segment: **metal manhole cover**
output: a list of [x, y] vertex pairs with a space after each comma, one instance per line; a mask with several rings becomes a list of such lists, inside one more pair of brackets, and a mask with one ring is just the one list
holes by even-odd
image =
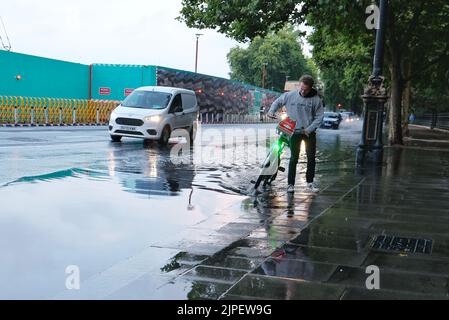
[[372, 248], [376, 250], [385, 251], [392, 251], [408, 253], [414, 253], [429, 254], [432, 252], [433, 240], [428, 239], [410, 238], [394, 236], [382, 235], [377, 235], [372, 243]]

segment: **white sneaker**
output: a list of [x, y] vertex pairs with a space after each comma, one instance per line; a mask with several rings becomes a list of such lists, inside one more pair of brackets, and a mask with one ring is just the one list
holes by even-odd
[[293, 193], [294, 191], [294, 185], [288, 185], [287, 190], [288, 193]]
[[315, 192], [313, 193], [319, 192], [319, 188], [317, 187], [315, 183], [311, 182], [313, 183], [309, 183], [307, 184], [307, 188], [306, 190], [310, 192]]

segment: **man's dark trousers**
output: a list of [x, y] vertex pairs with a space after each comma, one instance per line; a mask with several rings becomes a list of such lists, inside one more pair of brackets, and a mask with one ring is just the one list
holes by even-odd
[[288, 180], [289, 185], [295, 185], [296, 169], [299, 157], [301, 141], [305, 141], [307, 160], [307, 164], [306, 179], [307, 183], [313, 182], [315, 173], [315, 166], [316, 144], [316, 132], [311, 132], [308, 137], [305, 134], [295, 133], [292, 136], [290, 140], [290, 145], [291, 155], [289, 163]]

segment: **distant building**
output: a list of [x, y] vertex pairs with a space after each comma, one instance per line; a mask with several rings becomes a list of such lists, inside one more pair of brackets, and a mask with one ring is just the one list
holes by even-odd
[[299, 81], [286, 81], [285, 84], [284, 88], [284, 92], [292, 91], [295, 90], [299, 89]]

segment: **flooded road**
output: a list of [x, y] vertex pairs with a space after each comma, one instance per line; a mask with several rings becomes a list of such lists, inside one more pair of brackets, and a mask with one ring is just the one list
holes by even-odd
[[[181, 163], [173, 160], [173, 150], [153, 144], [144, 144], [141, 140], [125, 139], [120, 143], [111, 143], [105, 128], [0, 128], [0, 231], [0, 299], [79, 299], [114, 299], [118, 298], [179, 299], [192, 298], [192, 282], [171, 281], [186, 273], [212, 278], [217, 276], [191, 268], [246, 236], [263, 232], [265, 211], [254, 210], [254, 199], [245, 194], [258, 171], [258, 159], [248, 155], [265, 154], [271, 131], [275, 125], [216, 125], [202, 127], [198, 143], [180, 155]], [[335, 130], [318, 130], [317, 182], [325, 186], [327, 173], [338, 169], [341, 174], [354, 169], [354, 150], [360, 138], [360, 122]], [[241, 248], [248, 247], [258, 251], [273, 250], [282, 239], [277, 238], [265, 245], [257, 242], [239, 244], [239, 252], [231, 262], [232, 272], [220, 274], [218, 284], [236, 279], [255, 265], [241, 265], [244, 261], [239, 258], [252, 255]], [[257, 200], [263, 205], [266, 195], [286, 194], [286, 171]], [[226, 130], [248, 131], [247, 146], [243, 149], [226, 139]], [[305, 154], [302, 150], [297, 179], [298, 191], [305, 186]], [[69, 291], [67, 284], [73, 275], [72, 270], [79, 272], [80, 287]], [[282, 161], [288, 161], [289, 154], [287, 150]], [[270, 209], [276, 209], [275, 204], [270, 203]], [[256, 255], [251, 263], [258, 263]], [[267, 135], [259, 135], [261, 129]]]

